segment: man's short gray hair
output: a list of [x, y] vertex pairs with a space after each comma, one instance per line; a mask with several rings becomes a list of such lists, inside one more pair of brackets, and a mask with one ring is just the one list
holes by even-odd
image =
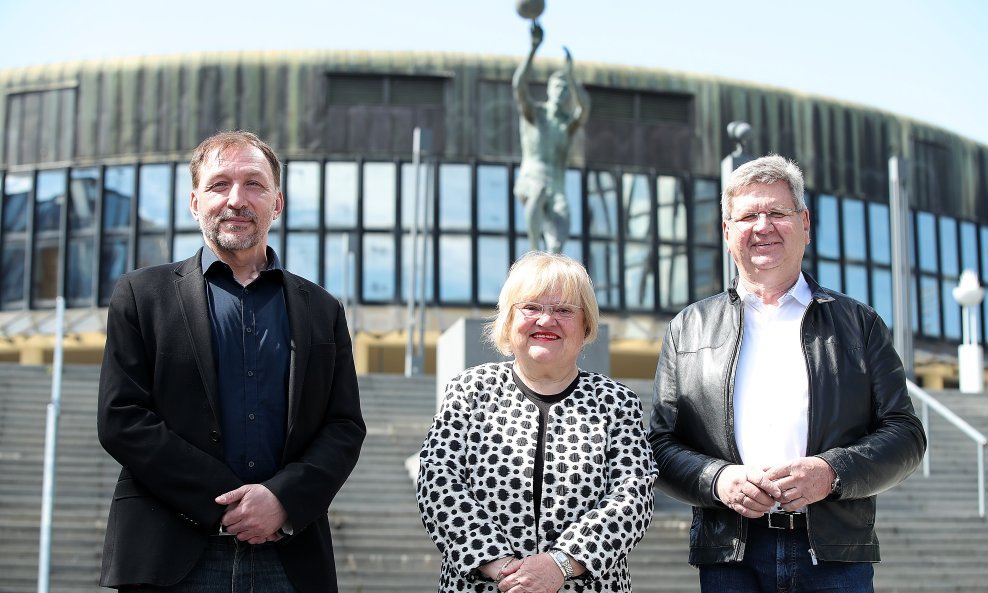
[[768, 155], [745, 163], [732, 172], [722, 192], [722, 220], [730, 220], [734, 197], [740, 194], [748, 186], [754, 184], [771, 184], [779, 182], [783, 182], [788, 185], [793, 197], [794, 206], [797, 211], [806, 210], [806, 204], [804, 196], [804, 181], [802, 173], [799, 167], [795, 162], [778, 155]]

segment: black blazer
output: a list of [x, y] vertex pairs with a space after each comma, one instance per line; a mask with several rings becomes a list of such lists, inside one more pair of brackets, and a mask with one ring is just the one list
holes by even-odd
[[[136, 270], [121, 277], [112, 293], [107, 322], [107, 339], [100, 378], [97, 426], [101, 444], [122, 466], [108, 517], [100, 584], [109, 588], [132, 584], [170, 585], [181, 581], [196, 564], [210, 535], [216, 532], [224, 509], [213, 498], [244, 483], [223, 463], [216, 375], [204, 277], [200, 264], [201, 251], [186, 261]], [[338, 591], [327, 509], [355, 465], [365, 433], [350, 340], [343, 310], [338, 300], [311, 282], [286, 271], [284, 290], [291, 330], [287, 436], [279, 471], [264, 484], [277, 496], [286, 511], [295, 533], [276, 545], [290, 580], [301, 593]]]

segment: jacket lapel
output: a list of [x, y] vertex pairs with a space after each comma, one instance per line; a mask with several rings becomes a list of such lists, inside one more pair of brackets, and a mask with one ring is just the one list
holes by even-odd
[[287, 431], [286, 440], [290, 439], [299, 407], [304, 379], [307, 369], [308, 353], [311, 336], [311, 317], [309, 313], [309, 293], [295, 276], [285, 271], [285, 295], [290, 325], [291, 338], [288, 395]]
[[201, 248], [195, 256], [182, 262], [175, 271], [179, 278], [174, 282], [186, 329], [190, 338], [194, 354], [211, 409], [215, 417], [219, 418], [219, 412], [216, 369], [212, 344], [211, 328], [209, 319], [205, 281], [200, 265]]

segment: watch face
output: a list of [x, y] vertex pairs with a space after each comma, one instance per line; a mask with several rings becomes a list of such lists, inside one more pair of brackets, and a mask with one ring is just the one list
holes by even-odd
[[572, 564], [568, 556], [564, 553], [557, 550], [550, 552], [564, 572], [564, 576], [567, 580], [573, 576], [573, 571]]

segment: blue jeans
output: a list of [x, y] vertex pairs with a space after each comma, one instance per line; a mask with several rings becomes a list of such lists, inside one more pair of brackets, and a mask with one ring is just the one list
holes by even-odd
[[297, 593], [288, 579], [276, 550], [272, 544], [253, 545], [242, 542], [231, 536], [214, 536], [209, 538], [209, 542], [201, 558], [189, 574], [177, 585], [166, 587], [156, 587], [145, 585], [119, 589], [129, 593]]
[[813, 593], [817, 592], [848, 593], [873, 593], [873, 564], [865, 562], [850, 563], [818, 561], [814, 566], [810, 552], [806, 529], [780, 530], [749, 522], [748, 535], [743, 561], [700, 565], [699, 570], [701, 593]]

